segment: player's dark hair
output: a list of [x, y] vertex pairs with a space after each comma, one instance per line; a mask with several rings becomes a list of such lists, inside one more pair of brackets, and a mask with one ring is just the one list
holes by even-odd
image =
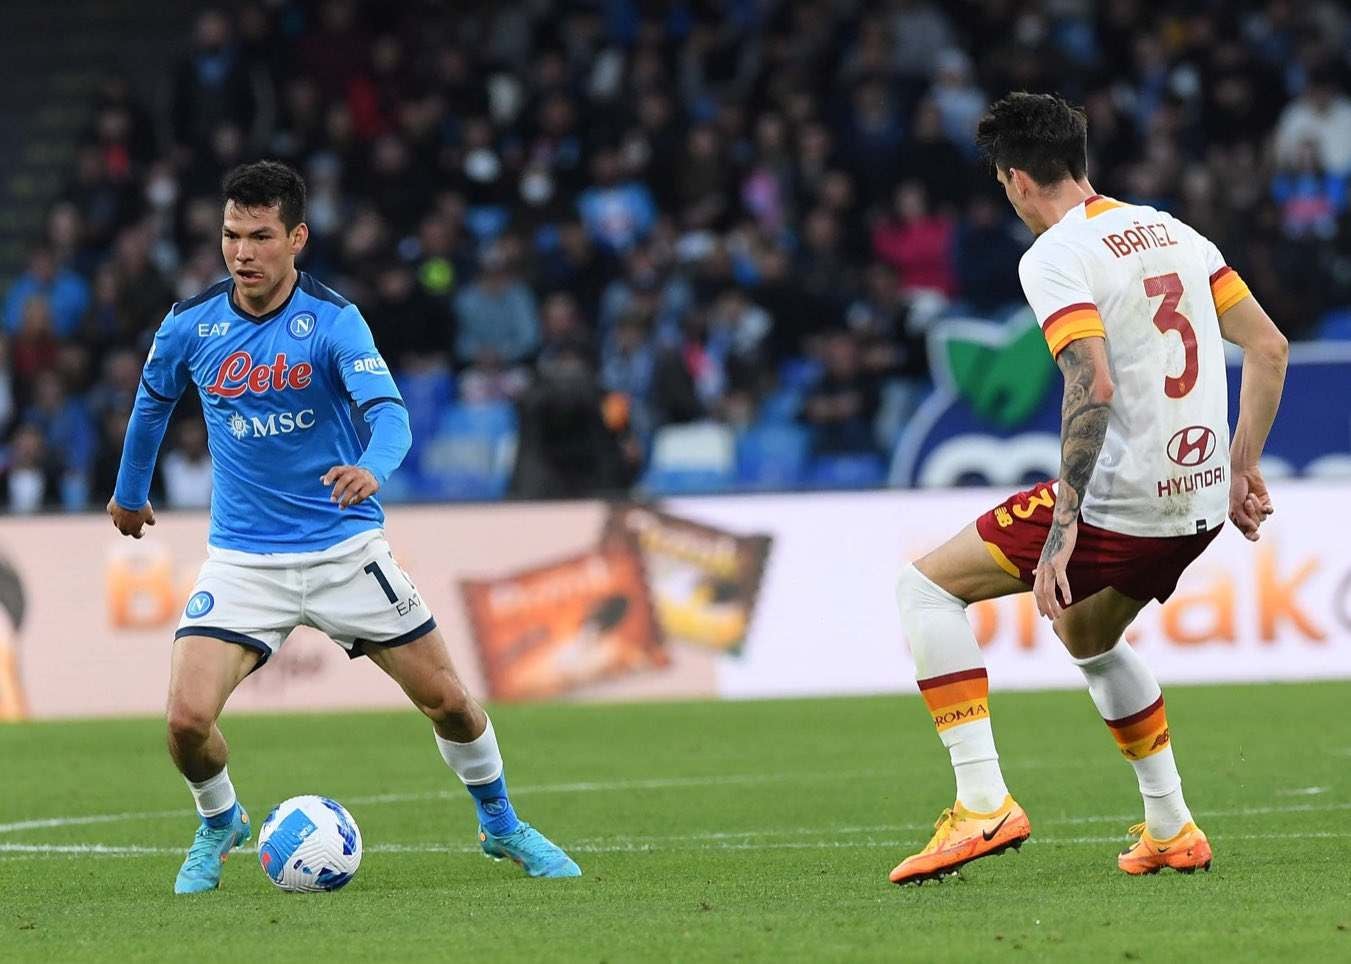
[[277, 161], [262, 160], [237, 166], [226, 174], [222, 183], [223, 205], [232, 201], [239, 207], [248, 209], [278, 206], [280, 219], [289, 234], [305, 218], [306, 188], [301, 175], [290, 166]]
[[1086, 173], [1087, 137], [1087, 120], [1085, 112], [1055, 95], [1015, 92], [1006, 96], [991, 106], [978, 124], [976, 144], [997, 170], [1021, 169], [1041, 185], [1048, 186], [1068, 178], [1079, 180]]

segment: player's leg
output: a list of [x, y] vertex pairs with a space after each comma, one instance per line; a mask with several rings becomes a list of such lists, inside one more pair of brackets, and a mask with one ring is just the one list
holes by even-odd
[[1028, 586], [1001, 566], [974, 524], [903, 571], [896, 586], [901, 623], [915, 663], [917, 683], [952, 763], [957, 787], [956, 804], [945, 813], [929, 846], [894, 868], [890, 878], [897, 883], [919, 882], [953, 872], [968, 861], [1020, 845], [1031, 832], [1026, 815], [1008, 793], [998, 762], [988, 704], [988, 681], [984, 661], [964, 609], [970, 603], [1028, 590]]
[[[228, 697], [257, 664], [261, 654], [249, 648], [208, 636], [183, 636], [174, 642], [166, 717], [169, 751], [173, 761], [190, 785], [208, 781], [224, 773], [228, 760], [228, 747], [216, 723]], [[196, 796], [199, 812], [205, 817], [224, 809], [218, 798], [204, 802]]]
[[902, 625], [915, 665], [917, 682], [943, 743], [949, 751], [957, 783], [957, 800], [974, 811], [989, 812], [999, 808], [1008, 792], [999, 767], [988, 706], [988, 683], [984, 660], [964, 609], [970, 603], [1028, 590], [1026, 585], [997, 566], [974, 524], [903, 571], [896, 587]]
[[228, 699], [241, 682], [279, 647], [299, 620], [301, 595], [297, 574], [288, 570], [209, 559], [203, 566], [182, 617], [173, 646], [167, 714], [168, 750], [191, 790], [201, 822], [175, 884], [176, 893], [212, 890], [220, 883], [221, 865], [229, 850], [246, 842], [252, 834], [247, 813], [238, 801], [228, 770], [228, 748], [217, 722]]
[[477, 807], [482, 848], [490, 857], [515, 859], [531, 876], [560, 877], [581, 875], [575, 863], [538, 831], [517, 817], [507, 791], [502, 757], [490, 718], [466, 690], [454, 669], [444, 640], [407, 573], [396, 562], [385, 539], [377, 534], [346, 555], [312, 566], [305, 575], [308, 592], [305, 619], [346, 647], [351, 655], [366, 655], [401, 686], [412, 702], [431, 720], [439, 753], [465, 786]]
[[1122, 753], [1134, 770], [1144, 804], [1145, 822], [1137, 829], [1142, 840], [1120, 857], [1119, 866], [1131, 873], [1153, 872], [1166, 865], [1188, 870], [1210, 865], [1211, 852], [1203, 834], [1194, 823], [1182, 793], [1182, 782], [1174, 757], [1161, 689], [1143, 658], [1123, 637], [1127, 627], [1146, 604], [1109, 587], [1071, 606], [1052, 625], [1087, 680], [1090, 694]]
[[533, 877], [580, 877], [581, 871], [566, 853], [517, 816], [506, 789], [503, 760], [490, 718], [464, 686], [453, 668], [443, 636], [434, 628], [413, 641], [391, 646], [363, 642], [363, 652], [401, 686], [412, 702], [432, 722], [436, 742], [446, 764], [454, 771], [473, 798], [480, 826], [480, 842], [488, 856], [513, 859]]
[[187, 782], [202, 821], [175, 882], [175, 893], [192, 893], [214, 889], [219, 885], [221, 864], [231, 849], [247, 841], [251, 835], [247, 814], [239, 804], [227, 769], [228, 747], [216, 722], [229, 696], [261, 658], [257, 651], [213, 637], [187, 635], [174, 642], [167, 712], [168, 745], [171, 757]]

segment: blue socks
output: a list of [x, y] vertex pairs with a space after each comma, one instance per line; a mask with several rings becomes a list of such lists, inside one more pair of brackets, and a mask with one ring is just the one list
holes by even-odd
[[209, 827], [215, 829], [219, 829], [229, 827], [233, 822], [239, 809], [239, 805], [237, 802], [228, 809], [211, 817], [203, 816], [201, 818], [204, 824]]
[[471, 741], [462, 743], [447, 739], [439, 733], [434, 734], [439, 751], [446, 763], [465, 786], [474, 799], [480, 824], [484, 830], [495, 836], [509, 834], [519, 826], [520, 822], [508, 798], [502, 759], [491, 720], [486, 720], [483, 732]]
[[504, 776], [500, 776], [489, 783], [465, 786], [474, 799], [480, 824], [484, 830], [495, 836], [502, 836], [515, 830], [521, 824], [508, 797]]

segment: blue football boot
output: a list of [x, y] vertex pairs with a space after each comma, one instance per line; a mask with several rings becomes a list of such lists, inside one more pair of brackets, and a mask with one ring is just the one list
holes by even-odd
[[480, 827], [479, 837], [482, 849], [485, 855], [495, 860], [512, 859], [531, 877], [554, 878], [581, 877], [582, 872], [578, 865], [561, 849], [526, 822], [521, 821], [515, 829], [508, 833], [500, 836], [492, 834]]
[[217, 828], [208, 826], [204, 820], [197, 830], [193, 842], [175, 880], [174, 892], [178, 894], [203, 892], [216, 889], [220, 883], [222, 864], [227, 858], [229, 851], [246, 843], [252, 836], [251, 824], [247, 812], [236, 803], [229, 825]]

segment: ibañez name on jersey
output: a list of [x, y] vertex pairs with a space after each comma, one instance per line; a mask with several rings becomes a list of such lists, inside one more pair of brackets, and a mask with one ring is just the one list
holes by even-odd
[[353, 408], [365, 413], [380, 404], [402, 405], [401, 397], [357, 307], [301, 271], [289, 299], [265, 317], [252, 317], [234, 305], [231, 280], [221, 282], [196, 297], [175, 305], [157, 332], [143, 374], [143, 389], [161, 401], [177, 399], [191, 382], [202, 402], [213, 466], [210, 545], [254, 553], [318, 551], [383, 524], [383, 511], [375, 498], [340, 511], [320, 478], [333, 465], [358, 463], [363, 453], [363, 436], [353, 419]]

